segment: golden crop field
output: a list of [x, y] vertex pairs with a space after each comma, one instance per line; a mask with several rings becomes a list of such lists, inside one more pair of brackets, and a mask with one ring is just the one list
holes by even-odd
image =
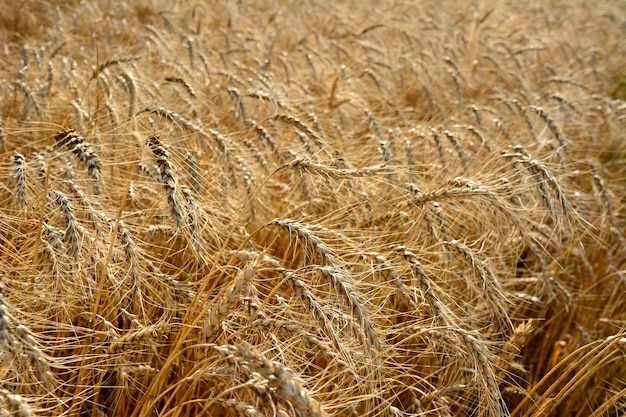
[[626, 102], [626, 5], [621, 1], [544, 0], [224, 1], [0, 0], [0, 416], [155, 417], [223, 416], [227, 417], [626, 416]]

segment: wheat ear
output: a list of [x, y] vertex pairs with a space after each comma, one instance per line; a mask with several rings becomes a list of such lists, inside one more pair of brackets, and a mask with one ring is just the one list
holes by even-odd
[[55, 142], [58, 147], [67, 147], [87, 168], [89, 177], [95, 181], [94, 188], [96, 194], [100, 194], [101, 172], [101, 161], [86, 141], [72, 129], [59, 131], [55, 137]]
[[236, 362], [240, 367], [245, 369], [249, 375], [257, 374], [266, 381], [271, 389], [270, 392], [273, 398], [280, 403], [293, 408], [297, 411], [299, 415], [314, 417], [322, 417], [326, 416], [319, 403], [312, 398], [306, 389], [303, 388], [300, 382], [293, 377], [290, 372], [285, 366], [278, 362], [269, 360], [262, 354], [253, 349], [253, 347], [246, 345], [226, 345], [214, 347], [219, 354]]
[[179, 229], [184, 228], [183, 212], [177, 193], [177, 184], [176, 179], [171, 162], [169, 152], [166, 147], [157, 136], [152, 136], [148, 138], [147, 143], [149, 146], [157, 161], [161, 179], [166, 195], [169, 207]]
[[16, 197], [18, 202], [22, 207], [26, 207], [26, 165], [24, 155], [14, 150], [13, 159], [13, 165], [14, 177], [17, 188]]

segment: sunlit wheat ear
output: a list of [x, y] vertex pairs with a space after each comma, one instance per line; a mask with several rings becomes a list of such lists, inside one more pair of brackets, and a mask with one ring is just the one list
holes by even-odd
[[442, 131], [446, 137], [453, 147], [457, 153], [462, 166], [463, 170], [466, 174], [469, 173], [469, 165], [468, 160], [462, 145], [460, 144], [459, 139], [447, 130]]
[[406, 287], [401, 278], [396, 271], [392, 263], [384, 255], [374, 252], [369, 254], [377, 266], [376, 273], [381, 275], [383, 277], [389, 277], [390, 280], [397, 289], [404, 303], [413, 311], [417, 311], [418, 307], [414, 299], [411, 295], [408, 288]]
[[438, 131], [434, 127], [430, 129], [432, 139], [438, 152], [439, 160], [441, 164], [441, 168], [445, 171], [447, 167], [446, 151], [441, 140]]
[[221, 295], [210, 309], [208, 313], [208, 319], [203, 329], [203, 336], [210, 342], [214, 342], [220, 334], [222, 323], [237, 306], [242, 298], [247, 296], [251, 289], [251, 281], [256, 271], [250, 266], [246, 266], [238, 272], [236, 276], [225, 293]]
[[361, 329], [365, 334], [366, 338], [364, 340], [368, 348], [372, 347], [377, 350], [381, 350], [382, 346], [376, 330], [372, 322], [364, 305], [355, 289], [349, 281], [349, 277], [344, 274], [340, 269], [330, 266], [316, 268], [325, 279], [327, 279], [336, 292], [343, 298], [353, 314], [359, 322]]
[[409, 172], [409, 178], [411, 182], [415, 181], [415, 162], [413, 150], [413, 144], [411, 140], [406, 140], [405, 144], [406, 162], [407, 168]]
[[[534, 179], [537, 186], [546, 205], [550, 211], [554, 219], [558, 224], [562, 223], [564, 218], [573, 219], [575, 213], [559, 182], [550, 169], [543, 163], [531, 157], [527, 151], [518, 145], [510, 151], [503, 151], [502, 156], [525, 167]], [[555, 195], [560, 207], [558, 210], [554, 203], [553, 194]]]
[[127, 91], [129, 97], [128, 100], [128, 119], [132, 118], [134, 115], [135, 104], [137, 99], [137, 91], [136, 83], [134, 77], [130, 74], [126, 72], [122, 72], [119, 76], [120, 80], [123, 80], [124, 85]]
[[[303, 327], [301, 323], [296, 320], [290, 320], [264, 319], [254, 321], [252, 325], [268, 332], [278, 333], [286, 339], [296, 336], [300, 339], [300, 343], [306, 346], [306, 347], [313, 357], [321, 356], [326, 360], [329, 366], [333, 366], [342, 371], [347, 373], [354, 378], [358, 378], [354, 372], [345, 361], [340, 358], [342, 349], [341, 345], [327, 342], [319, 339], [318, 337]], [[281, 299], [281, 304], [284, 304], [286, 308], [290, 308], [285, 299]], [[327, 369], [321, 370], [323, 373]], [[317, 327], [313, 330], [317, 331]]]
[[70, 255], [77, 261], [81, 256], [82, 244], [83, 229], [76, 220], [73, 208], [63, 192], [51, 190], [49, 193], [49, 197], [56, 202], [61, 212], [61, 216], [65, 222], [66, 226], [64, 233], [63, 241], [67, 248]]
[[23, 207], [25, 207], [27, 203], [26, 200], [26, 165], [24, 156], [20, 153], [14, 150], [13, 157], [13, 167], [14, 181], [17, 187], [16, 198], [19, 204]]
[[227, 90], [228, 93], [231, 98], [236, 104], [236, 112], [241, 118], [244, 122], [248, 123], [249, 119], [247, 115], [248, 114], [246, 108], [245, 104], [242, 99], [238, 89], [235, 87], [228, 87]]
[[242, 174], [243, 183], [247, 193], [249, 200], [248, 205], [252, 218], [254, 218], [256, 213], [256, 206], [253, 199], [252, 200], [255, 180], [253, 172], [249, 169], [245, 161], [242, 157], [238, 156], [235, 159], [235, 160]]
[[479, 259], [477, 254], [469, 247], [458, 240], [454, 240], [444, 242], [445, 246], [450, 246], [463, 255], [463, 256], [470, 264], [475, 274], [480, 280], [480, 286], [479, 291], [489, 306], [491, 310], [490, 318], [495, 322], [499, 323], [504, 331], [509, 331], [513, 329], [513, 325], [509, 316], [508, 306], [509, 302], [508, 296], [503, 288], [497, 275], [486, 261]]
[[193, 191], [197, 194], [201, 193], [202, 189], [201, 182], [201, 177], [199, 168], [197, 164], [196, 159], [191, 152], [187, 151], [185, 156], [185, 160], [189, 173], [190, 180]]
[[27, 102], [31, 104], [35, 110], [39, 119], [39, 120], [43, 120], [43, 114], [42, 109], [40, 105], [32, 91], [24, 82], [20, 81], [16, 81], [15, 84], [16, 87], [23, 92], [27, 99]]
[[494, 356], [485, 345], [485, 343], [479, 336], [459, 327], [451, 327], [446, 330], [457, 334], [460, 342], [462, 343], [473, 360], [474, 364], [474, 370], [482, 387], [480, 394], [480, 406], [482, 413], [487, 413], [482, 415], [488, 415], [496, 417], [506, 415], [506, 407], [499, 389], [499, 382], [494, 370], [496, 363]]
[[548, 128], [552, 133], [557, 141], [559, 145], [555, 151], [559, 157], [563, 166], [565, 163], [565, 154], [568, 149], [565, 136], [561, 129], [551, 116], [541, 107], [535, 106], [529, 106], [529, 109], [537, 114], [540, 118], [544, 120]]
[[321, 325], [327, 337], [331, 339], [334, 346], [337, 350], [341, 350], [342, 348], [341, 342], [331, 322], [327, 316], [327, 313], [305, 282], [297, 278], [296, 272], [291, 272], [283, 269], [279, 269], [278, 272], [287, 279], [288, 284], [292, 290], [300, 299]]
[[160, 175], [160, 180], [165, 191], [168, 204], [172, 215], [178, 228], [181, 229], [185, 226], [182, 207], [180, 203], [177, 191], [177, 183], [172, 164], [170, 159], [170, 155], [167, 149], [157, 136], [152, 136], [148, 138], [147, 143], [155, 157]]
[[614, 202], [611, 196], [613, 193], [608, 189], [604, 180], [598, 171], [598, 169], [594, 163], [589, 160], [587, 163], [591, 169], [591, 173], [594, 184], [598, 189], [602, 203], [602, 209], [607, 217], [613, 233], [617, 237], [619, 241], [623, 241], [623, 235], [615, 225], [617, 225], [615, 214], [613, 208]]
[[222, 136], [221, 133], [213, 129], [208, 129], [207, 132], [203, 131], [200, 127], [185, 119], [177, 113], [161, 107], [146, 107], [137, 114], [148, 113], [155, 114], [165, 119], [175, 123], [182, 128], [190, 132], [198, 135], [203, 140], [201, 143], [204, 147], [206, 141], [207, 143], [211, 137], [216, 142], [226, 161], [230, 160], [231, 150], [227, 139]]
[[316, 175], [328, 179], [347, 179], [363, 177], [370, 177], [375, 175], [376, 173], [385, 171], [386, 167], [379, 165], [358, 169], [339, 169], [321, 164], [305, 159], [296, 159], [291, 162], [281, 166], [279, 169], [293, 169], [301, 172], [305, 172]]
[[94, 79], [104, 70], [113, 66], [134, 61], [138, 58], [130, 55], [126, 57], [119, 57], [108, 60], [104, 62], [97, 67], [93, 69], [93, 72], [90, 78]]
[[[251, 140], [247, 139], [244, 139], [244, 144], [252, 154], [254, 158], [261, 167], [265, 170], [267, 170], [268, 161], [261, 151], [258, 148]], [[301, 133], [300, 133], [300, 135], [305, 135]]]
[[61, 148], [66, 147], [86, 166], [88, 176], [94, 180], [94, 191], [96, 194], [100, 194], [101, 181], [102, 175], [102, 165], [100, 159], [94, 152], [89, 144], [79, 135], [74, 130], [70, 129], [68, 130], [62, 130], [55, 135], [55, 142], [57, 147]]
[[483, 148], [489, 153], [493, 152], [493, 148], [489, 141], [485, 137], [480, 130], [476, 129], [473, 125], [455, 125], [455, 127], [461, 127], [465, 129], [475, 138], [479, 141], [481, 150]]
[[374, 115], [369, 108], [364, 110], [366, 116], [368, 119], [370, 125], [373, 129], [375, 134], [378, 141], [382, 141], [383, 137], [381, 129]]
[[499, 118], [495, 118], [494, 117], [493, 122], [496, 127], [504, 136], [505, 140], [509, 145], [513, 145], [514, 141], [512, 136], [508, 128], [504, 122]]
[[230, 398], [231, 399], [219, 400], [219, 402], [226, 408], [232, 409], [237, 412], [237, 414], [243, 417], [266, 417], [266, 414], [258, 410], [253, 406], [246, 403], [245, 402]]
[[277, 114], [273, 119], [293, 126], [306, 135], [312, 139], [318, 148], [328, 156], [332, 156], [329, 152], [326, 145], [324, 141], [315, 131], [305, 124], [298, 118], [289, 115], [281, 114]]
[[263, 91], [259, 90], [255, 90], [246, 93], [243, 97], [250, 97], [259, 100], [275, 104], [282, 110], [289, 110], [288, 106], [287, 106], [282, 102], [278, 99]]
[[169, 76], [165, 78], [165, 82], [167, 83], [171, 83], [179, 85], [185, 90], [190, 97], [195, 99], [197, 97], [196, 93], [186, 80], [179, 77]]
[[180, 189], [187, 206], [187, 225], [190, 229], [192, 246], [198, 254], [202, 252], [201, 237], [201, 231], [199, 225], [199, 215], [203, 213], [198, 207], [190, 189], [183, 186]]
[[307, 154], [308, 154], [308, 158], [309, 158], [315, 162], [317, 162], [317, 158], [315, 149], [312, 146], [307, 135], [301, 132], [297, 132], [297, 135], [300, 141], [304, 147]]
[[0, 147], [3, 151], [6, 147], [6, 138], [4, 128], [4, 124], [2, 119], [0, 119]]
[[0, 283], [0, 345], [5, 352], [13, 356], [12, 365], [18, 367], [25, 366], [27, 369], [33, 367], [37, 372], [39, 380], [45, 385], [46, 389], [54, 389], [57, 383], [54, 376], [51, 371], [51, 364], [53, 359], [44, 354], [40, 347], [31, 330], [23, 324], [15, 317], [11, 314], [10, 310], [5, 301], [4, 296], [6, 291], [4, 286]]
[[5, 389], [0, 389], [0, 397], [3, 403], [0, 409], [3, 414], [19, 417], [30, 417], [35, 415], [26, 399], [21, 396], [17, 394], [14, 394], [9, 391]]
[[224, 345], [215, 347], [215, 349], [220, 355], [233, 361], [241, 368], [245, 370], [247, 375], [257, 374], [266, 381], [271, 389], [270, 392], [275, 401], [295, 410], [298, 415], [316, 417], [324, 417], [326, 414], [319, 403], [312, 398], [307, 390], [303, 388], [301, 382], [296, 379], [284, 365], [278, 362], [269, 360], [261, 353], [256, 351], [253, 347], [246, 345]]
[[268, 132], [266, 128], [262, 126], [257, 124], [253, 119], [250, 124], [253, 128], [257, 136], [263, 145], [263, 146], [268, 145], [272, 151], [271, 155], [276, 157], [279, 164], [285, 164], [285, 159], [275, 140], [272, 135]]
[[569, 109], [575, 113], [578, 117], [584, 117], [584, 115], [573, 102], [556, 91], [555, 93], [550, 94], [549, 98], [555, 100], [560, 104], [563, 115], [564, 122], [567, 122], [569, 118], [568, 115], [567, 109]]
[[95, 230], [101, 230], [101, 224], [105, 219], [105, 214], [101, 211], [95, 209], [92, 202], [79, 185], [74, 182], [74, 173], [70, 165], [63, 168], [62, 173], [70, 190], [78, 199], [87, 212], [87, 216], [92, 223]]
[[421, 263], [417, 259], [414, 253], [410, 252], [403, 246], [396, 246], [395, 251], [406, 261], [410, 267], [414, 278], [417, 279], [421, 295], [430, 308], [434, 321], [441, 326], [448, 326], [455, 325], [456, 320], [450, 312], [440, 302], [440, 290], [434, 287], [432, 280], [428, 276], [422, 267]]
[[111, 103], [107, 102], [102, 105], [103, 106], [109, 119], [110, 125], [110, 129], [114, 131], [118, 130], [119, 124], [117, 116], [117, 113], [114, 107]]
[[85, 132], [87, 131], [90, 119], [89, 113], [84, 109], [82, 105], [80, 100], [74, 100], [70, 102], [70, 104], [74, 110], [75, 118], [75, 122], [78, 127], [80, 131]]

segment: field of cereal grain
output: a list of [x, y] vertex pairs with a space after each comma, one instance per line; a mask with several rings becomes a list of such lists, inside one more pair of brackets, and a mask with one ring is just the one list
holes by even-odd
[[353, 1], [86, 1], [0, 0], [0, 416], [153, 417], [223, 416], [227, 417], [624, 416], [626, 412], [626, 167], [625, 6], [620, 1], [545, 0]]

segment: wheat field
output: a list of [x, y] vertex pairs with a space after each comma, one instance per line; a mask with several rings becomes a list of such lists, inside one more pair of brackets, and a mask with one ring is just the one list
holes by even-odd
[[224, 416], [229, 417], [626, 416], [626, 247], [624, 209], [626, 193], [626, 58], [626, 6], [620, 1], [545, 0], [353, 1], [82, 1], [0, 1], [0, 416]]

